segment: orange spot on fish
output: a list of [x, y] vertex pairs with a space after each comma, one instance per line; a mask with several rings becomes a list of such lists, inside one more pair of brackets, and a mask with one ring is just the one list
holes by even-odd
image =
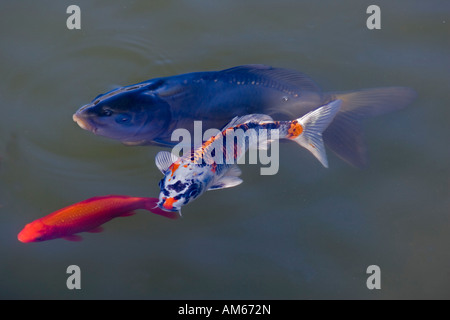
[[173, 208], [173, 204], [178, 201], [178, 200], [172, 197], [170, 198], [166, 198], [164, 203], [163, 206], [165, 208], [169, 210], [172, 210]]
[[179, 163], [175, 162], [168, 168], [171, 170], [171, 176], [173, 176], [175, 171], [177, 170], [180, 165]]
[[297, 120], [293, 120], [295, 121], [292, 121], [289, 128], [288, 129], [288, 138], [295, 138], [299, 136], [303, 131], [303, 126], [299, 124]]
[[205, 155], [208, 151], [208, 147], [214, 142], [215, 138], [215, 136], [212, 136], [209, 140], [205, 141], [200, 148], [195, 151], [194, 152], [191, 156], [191, 162], [196, 163], [201, 163], [202, 158], [203, 160], [204, 153]]

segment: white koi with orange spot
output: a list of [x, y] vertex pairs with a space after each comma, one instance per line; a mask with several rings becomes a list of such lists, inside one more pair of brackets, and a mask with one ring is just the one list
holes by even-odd
[[[275, 121], [268, 115], [254, 114], [235, 118], [219, 133], [203, 143], [201, 147], [195, 149], [189, 154], [178, 157], [167, 151], [162, 151], [158, 153], [155, 160], [157, 166], [164, 176], [159, 185], [161, 189], [158, 205], [161, 209], [168, 211], [180, 211], [182, 207], [195, 199], [207, 190], [226, 188], [236, 186], [243, 182], [240, 178], [241, 171], [235, 163], [243, 156], [250, 146], [259, 146], [275, 139], [289, 139], [294, 141], [311, 152], [325, 167], [329, 167], [322, 138], [322, 133], [329, 125], [341, 107], [341, 100], [335, 100], [308, 113], [300, 118], [290, 121]], [[239, 128], [247, 134], [235, 142], [236, 133]], [[232, 134], [233, 142], [230, 146], [226, 145], [227, 139]], [[230, 163], [229, 158], [235, 161]], [[259, 134], [264, 130], [265, 134]]]

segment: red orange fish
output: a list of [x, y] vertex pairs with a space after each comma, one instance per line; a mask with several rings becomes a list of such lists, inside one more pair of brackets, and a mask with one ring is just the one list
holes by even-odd
[[95, 197], [73, 204], [34, 221], [26, 225], [22, 231], [18, 234], [18, 240], [25, 243], [30, 242], [36, 242], [60, 238], [72, 241], [79, 241], [83, 238], [76, 233], [85, 232], [98, 232], [102, 231], [101, 225], [116, 217], [121, 217], [133, 215], [135, 210], [140, 209], [144, 209], [171, 219], [175, 219], [179, 216], [175, 213], [170, 213], [157, 208], [158, 198], [135, 197], [116, 195]]

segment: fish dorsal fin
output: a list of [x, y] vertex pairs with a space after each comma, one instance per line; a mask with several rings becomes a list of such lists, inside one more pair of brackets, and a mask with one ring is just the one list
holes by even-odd
[[[252, 114], [233, 118], [222, 130], [236, 126], [240, 124], [252, 122], [257, 123], [272, 122], [274, 121], [272, 117], [268, 115], [262, 114]], [[263, 143], [263, 136], [253, 136], [253, 137], [257, 143], [250, 143], [249, 148], [251, 149], [255, 149], [267, 150], [269, 145], [274, 139], [265, 140], [266, 143]]]
[[233, 127], [237, 125], [252, 122], [258, 123], [263, 122], [270, 122], [274, 120], [269, 115], [261, 114], [248, 114], [250, 115], [238, 116], [234, 117], [228, 124], [223, 127], [223, 130], [229, 128]]
[[158, 169], [164, 174], [168, 169], [171, 165], [179, 159], [180, 158], [175, 155], [174, 156], [171, 152], [165, 151], [161, 151], [156, 155], [155, 160], [155, 162]]
[[236, 186], [242, 183], [244, 181], [238, 176], [240, 176], [242, 172], [240, 168], [236, 165], [232, 165], [225, 174], [224, 176], [223, 176], [211, 186], [208, 190], [213, 190], [217, 189], [228, 188]]
[[235, 75], [236, 79], [247, 81], [255, 81], [262, 85], [277, 85], [271, 82], [276, 82], [280, 85], [283, 85], [285, 88], [296, 89], [301, 92], [303, 90], [318, 92], [321, 91], [318, 85], [308, 76], [298, 71], [280, 68], [275, 68], [270, 66], [259, 64], [255, 64], [251, 65], [243, 65], [224, 70], [221, 72]]

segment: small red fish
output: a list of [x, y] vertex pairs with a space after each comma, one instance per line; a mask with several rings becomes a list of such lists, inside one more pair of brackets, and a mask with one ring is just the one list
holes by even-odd
[[30, 242], [36, 242], [60, 238], [72, 241], [79, 241], [83, 239], [80, 236], [75, 234], [82, 232], [98, 232], [102, 231], [101, 225], [116, 217], [123, 217], [133, 215], [135, 210], [140, 209], [144, 209], [171, 219], [176, 219], [179, 214], [172, 212], [167, 212], [157, 207], [158, 198], [135, 197], [116, 195], [110, 195], [91, 198], [56, 211], [42, 218], [36, 220], [26, 225], [22, 231], [18, 234], [18, 240], [25, 243]]

